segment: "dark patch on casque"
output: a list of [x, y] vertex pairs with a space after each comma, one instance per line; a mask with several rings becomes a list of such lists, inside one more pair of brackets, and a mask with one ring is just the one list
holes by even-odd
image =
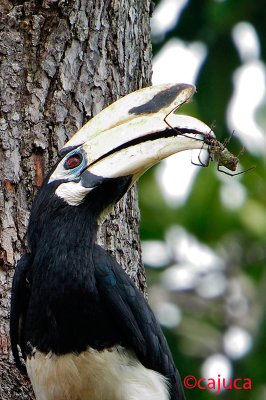
[[129, 110], [129, 114], [135, 114], [137, 115], [153, 113], [160, 111], [160, 109], [167, 106], [171, 104], [178, 95], [185, 89], [191, 86], [192, 85], [182, 84], [177, 84], [165, 90], [160, 92], [154, 96], [151, 100], [146, 103], [136, 107], [134, 107]]

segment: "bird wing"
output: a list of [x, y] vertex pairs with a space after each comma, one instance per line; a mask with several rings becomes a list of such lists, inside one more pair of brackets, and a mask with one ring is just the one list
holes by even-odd
[[95, 273], [96, 280], [99, 293], [107, 308], [120, 330], [124, 340], [133, 349], [141, 363], [147, 368], [152, 369], [162, 374], [167, 377], [171, 387], [171, 400], [181, 400], [185, 399], [179, 374], [175, 366], [164, 335], [153, 313], [144, 297], [137, 288], [131, 279], [123, 270], [119, 264], [104, 250], [96, 244], [94, 253]]
[[27, 276], [30, 269], [31, 263], [31, 254], [24, 254], [18, 262], [15, 271], [12, 285], [11, 298], [10, 325], [10, 329], [11, 347], [14, 359], [17, 366], [21, 371], [21, 372], [25, 374], [26, 370], [24, 366], [21, 362], [18, 349], [18, 345], [20, 346], [23, 356], [25, 355], [23, 340], [23, 332], [25, 316], [28, 307], [28, 303], [30, 294], [30, 290], [29, 285], [27, 280]]

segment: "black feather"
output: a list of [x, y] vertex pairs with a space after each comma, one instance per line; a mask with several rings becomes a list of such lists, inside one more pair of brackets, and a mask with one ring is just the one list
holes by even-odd
[[174, 363], [164, 335], [153, 313], [144, 297], [137, 288], [129, 276], [124, 272], [119, 264], [104, 250], [99, 245], [94, 247], [93, 257], [95, 264], [95, 273], [97, 286], [102, 300], [107, 306], [109, 312], [116, 323], [124, 339], [122, 341], [127, 343], [134, 351], [143, 365], [148, 368], [155, 370], [167, 377], [170, 383], [171, 393], [171, 400], [177, 399], [180, 400], [184, 399], [184, 395], [181, 380]]
[[20, 259], [17, 264], [12, 283], [11, 298], [10, 325], [10, 329], [11, 347], [13, 355], [16, 365], [20, 371], [24, 374], [26, 374], [26, 368], [22, 363], [19, 354], [18, 345], [20, 346], [23, 356], [25, 356], [25, 347], [24, 328], [25, 318], [27, 310], [30, 293], [30, 288], [29, 275], [31, 264], [31, 254], [25, 254]]

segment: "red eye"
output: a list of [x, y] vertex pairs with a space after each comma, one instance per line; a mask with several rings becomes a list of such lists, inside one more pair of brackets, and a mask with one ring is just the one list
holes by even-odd
[[80, 165], [82, 161], [82, 159], [81, 155], [77, 154], [73, 154], [75, 155], [71, 155], [65, 162], [65, 168], [67, 169], [71, 169], [76, 167]]

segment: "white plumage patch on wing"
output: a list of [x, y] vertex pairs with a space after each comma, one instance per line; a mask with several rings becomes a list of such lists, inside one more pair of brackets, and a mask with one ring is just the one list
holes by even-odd
[[92, 189], [93, 188], [89, 188], [82, 186], [80, 182], [66, 182], [68, 183], [63, 183], [59, 185], [55, 192], [57, 196], [61, 198], [65, 201], [70, 205], [72, 206], [76, 206], [82, 203], [85, 197]]
[[138, 362], [134, 354], [126, 351], [120, 347], [98, 352], [93, 349], [89, 349], [85, 352], [78, 354], [57, 355], [50, 353], [46, 355], [37, 351], [32, 357], [27, 359], [26, 366], [37, 400], [169, 400], [168, 390], [166, 378], [154, 371], [146, 368]]

